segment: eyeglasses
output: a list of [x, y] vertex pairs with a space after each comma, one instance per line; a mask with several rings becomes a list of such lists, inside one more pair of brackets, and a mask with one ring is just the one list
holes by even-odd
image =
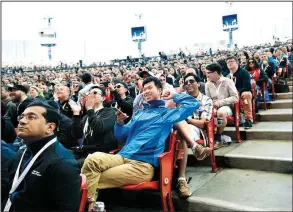
[[17, 119], [18, 122], [24, 118], [25, 118], [30, 121], [35, 120], [37, 120], [39, 117], [37, 115], [33, 114], [22, 114], [18, 116]]
[[166, 80], [164, 79], [160, 79], [161, 82], [164, 82]]
[[184, 85], [192, 84], [196, 82], [195, 81], [194, 79], [189, 79], [191, 80], [186, 80], [184, 83]]
[[115, 89], [118, 89], [125, 86], [122, 85], [117, 85], [116, 84]]

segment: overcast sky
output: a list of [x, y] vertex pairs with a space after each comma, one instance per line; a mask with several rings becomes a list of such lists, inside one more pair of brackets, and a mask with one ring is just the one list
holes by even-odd
[[[52, 24], [57, 33], [57, 46], [52, 51], [54, 60], [74, 60], [79, 59], [101, 61], [116, 58], [126, 58], [127, 55], [138, 56], [137, 45], [132, 42], [130, 28], [139, 24], [135, 13], [143, 13], [142, 24], [147, 26], [147, 41], [142, 45], [145, 55], [155, 55], [160, 51], [170, 52], [186, 46], [192, 46], [196, 43], [216, 43], [222, 40], [228, 41], [228, 33], [222, 31], [222, 15], [227, 14], [228, 10], [225, 2], [161, 2], [157, 3], [149, 2], [50, 2], [2, 2], [2, 20], [3, 60], [37, 60], [46, 59], [47, 51], [39, 46], [38, 32], [45, 24], [43, 17], [49, 15], [54, 17]], [[253, 2], [235, 2], [232, 11], [238, 14], [239, 30], [233, 33], [234, 41], [238, 45], [259, 43], [271, 40], [273, 32], [281, 37], [292, 36], [292, 2], [263, 2], [259, 3]]]

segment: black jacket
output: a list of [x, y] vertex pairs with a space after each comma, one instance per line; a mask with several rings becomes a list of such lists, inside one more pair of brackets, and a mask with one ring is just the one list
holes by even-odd
[[136, 96], [135, 90], [135, 86], [129, 86], [128, 89], [130, 96], [134, 99]]
[[12, 107], [16, 105], [9, 99], [6, 101], [1, 101], [4, 103], [5, 111], [7, 112], [12, 105]]
[[105, 107], [100, 110], [96, 113], [93, 109], [87, 111], [86, 114], [82, 119], [80, 115], [74, 115], [72, 119], [73, 121], [72, 131], [71, 131], [73, 138], [77, 140], [83, 137], [84, 134], [83, 131], [87, 119], [88, 117], [89, 125], [92, 131], [92, 135], [88, 135], [84, 140], [83, 145], [83, 151], [88, 153], [92, 153], [97, 151], [104, 152], [108, 152], [112, 150], [117, 148], [118, 143], [114, 135], [114, 125], [116, 120], [115, 109]]
[[17, 117], [22, 114], [29, 104], [33, 102], [34, 100], [33, 98], [29, 97], [27, 97], [22, 103], [15, 105], [11, 105], [11, 106], [5, 115], [7, 117], [9, 117], [15, 129], [18, 125]]
[[57, 137], [61, 144], [68, 149], [70, 149], [70, 147], [75, 147], [77, 144], [77, 140], [74, 138], [73, 137], [71, 133], [72, 129], [73, 123], [72, 119], [71, 119], [66, 116], [62, 114], [61, 115], [62, 118], [57, 129], [56, 130]]
[[7, 143], [13, 143], [15, 141], [16, 137], [16, 133], [13, 125], [8, 117], [3, 116], [2, 118], [1, 116], [1, 140], [3, 140]]
[[16, 155], [16, 151], [12, 148], [12, 146], [3, 141], [1, 141], [1, 190], [2, 194], [1, 198], [1, 202], [7, 199], [6, 198], [3, 194], [8, 194], [10, 189], [9, 184], [9, 171], [10, 171], [14, 161]]
[[[16, 190], [11, 196], [12, 205], [10, 211], [78, 211], [80, 200], [80, 177], [79, 175], [80, 171], [77, 162], [72, 154], [58, 141], [56, 141], [41, 154], [34, 163], [30, 170]], [[20, 173], [22, 173], [29, 160], [48, 142], [56, 136], [54, 135], [41, 140], [28, 144], [27, 145], [27, 150], [23, 159], [20, 170]], [[23, 153], [23, 151], [18, 151], [16, 157], [16, 158], [10, 173], [10, 187], [11, 187], [18, 164]], [[2, 207], [4, 207], [6, 202], [2, 202]], [[7, 192], [5, 195], [7, 198]]]
[[234, 82], [236, 87], [239, 93], [242, 94], [242, 93], [247, 91], [251, 92], [251, 78], [249, 72], [245, 69], [241, 69], [243, 68], [238, 67], [238, 70], [233, 74], [232, 79], [230, 74], [226, 77], [231, 78]]
[[71, 119], [73, 116], [73, 112], [68, 102], [70, 101], [68, 100], [65, 101], [61, 103], [59, 100], [58, 102], [60, 109], [61, 113]]
[[132, 116], [133, 112], [133, 103], [134, 99], [129, 95], [124, 99], [122, 99], [119, 93], [115, 90], [114, 91], [110, 93], [112, 93], [114, 97], [114, 100], [110, 101], [106, 104], [107, 107], [111, 107], [111, 104], [115, 102], [119, 103], [118, 104], [118, 106], [122, 112], [126, 113], [129, 117], [124, 121], [126, 125], [126, 123], [128, 123]]
[[267, 73], [268, 78], [272, 79], [272, 77], [274, 74], [274, 72], [275, 68], [274, 63], [270, 62], [268, 62], [268, 66], [261, 65], [261, 70], [265, 71], [266, 75]]

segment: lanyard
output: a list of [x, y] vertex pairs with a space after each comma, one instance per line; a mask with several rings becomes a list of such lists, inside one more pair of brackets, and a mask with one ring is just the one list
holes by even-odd
[[56, 142], [57, 138], [55, 137], [39, 150], [35, 156], [32, 159], [24, 170], [19, 177], [19, 170], [24, 156], [27, 149], [26, 148], [22, 155], [22, 156], [17, 168], [14, 178], [13, 182], [12, 187], [9, 193], [9, 197], [5, 206], [4, 210], [5, 212], [9, 211], [12, 204], [10, 198], [13, 192], [15, 191], [22, 181], [32, 166], [41, 153], [46, 149], [52, 144]]

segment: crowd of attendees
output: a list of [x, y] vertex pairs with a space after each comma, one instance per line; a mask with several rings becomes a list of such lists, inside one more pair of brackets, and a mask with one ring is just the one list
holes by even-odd
[[[164, 151], [165, 142], [173, 126], [177, 131], [182, 143], [185, 155], [180, 164], [177, 189], [180, 197], [187, 198], [190, 194], [185, 177], [188, 149], [190, 147], [197, 160], [202, 160], [210, 155], [211, 149], [198, 142], [204, 135], [205, 122], [210, 120], [213, 113], [217, 120], [217, 128], [215, 134], [215, 150], [225, 146], [227, 142], [227, 136], [223, 135], [227, 122], [227, 117], [234, 114], [233, 103], [243, 100], [243, 125], [245, 129], [253, 128], [253, 104], [252, 81], [259, 91], [263, 82], [267, 83], [268, 93], [272, 87], [272, 78], [280, 68], [288, 67], [289, 76], [292, 77], [292, 45], [272, 46], [266, 44], [265, 46], [247, 47], [228, 52], [217, 51], [208, 55], [194, 56], [181, 54], [173, 56], [162, 55], [159, 59], [145, 58], [135, 61], [129, 58], [123, 61], [116, 60], [112, 65], [96, 64], [90, 67], [8, 67], [2, 68], [2, 88], [1, 92], [2, 170], [2, 205], [8, 207], [6, 203], [9, 198], [15, 210], [78, 210], [79, 188], [79, 175], [80, 171], [87, 176], [89, 210], [93, 208], [93, 204], [97, 199], [97, 190], [138, 183], [151, 180], [158, 165], [157, 156]], [[14, 190], [16, 172], [19, 176], [28, 166], [32, 170]], [[48, 148], [35, 161], [29, 164], [42, 148]], [[112, 149], [123, 148], [116, 156], [108, 154]]]

